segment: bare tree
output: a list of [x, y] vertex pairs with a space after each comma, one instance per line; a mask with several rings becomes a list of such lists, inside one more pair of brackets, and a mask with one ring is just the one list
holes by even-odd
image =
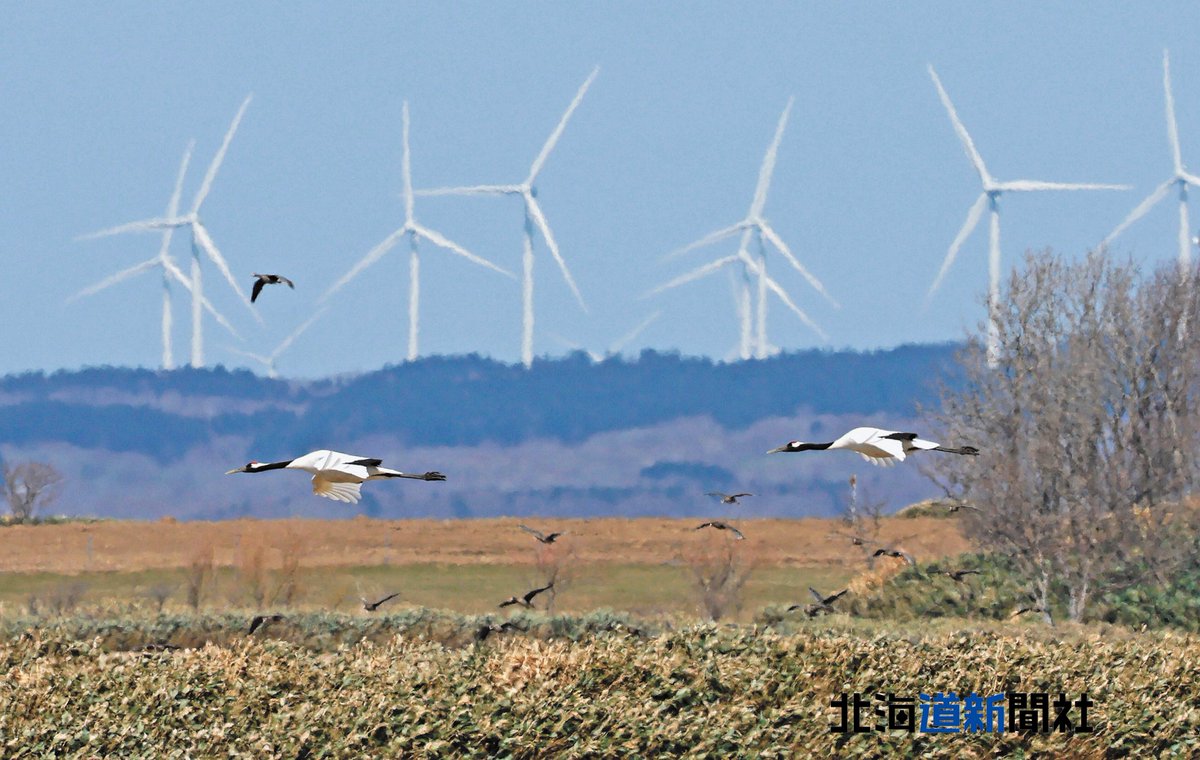
[[710, 620], [717, 621], [730, 612], [736, 613], [741, 609], [743, 588], [751, 575], [754, 564], [748, 556], [743, 542], [725, 534], [727, 530], [717, 534], [708, 534], [699, 538], [699, 543], [684, 555], [683, 559], [691, 572], [703, 611]]
[[2, 471], [5, 495], [13, 520], [22, 523], [32, 520], [39, 509], [44, 509], [57, 498], [59, 485], [63, 479], [58, 470], [51, 464], [39, 462], [26, 462], [13, 465], [5, 463]]
[[969, 535], [984, 547], [1011, 556], [1027, 579], [1037, 605], [1047, 617], [1057, 588], [1072, 620], [1084, 617], [1098, 578], [1120, 567], [1142, 566], [1159, 575], [1176, 556], [1165, 541], [1179, 504], [1194, 482], [1200, 413], [1196, 381], [1197, 348], [1187, 339], [1186, 314], [1196, 312], [1195, 278], [1171, 268], [1146, 279], [1133, 265], [1119, 265], [1100, 253], [1075, 263], [1044, 253], [1027, 255], [1024, 268], [1012, 273], [996, 314], [1000, 347], [995, 364], [987, 361], [984, 335], [973, 337], [959, 357], [965, 383], [943, 393], [941, 417], [947, 436], [974, 442], [982, 451], [976, 462], [938, 460], [933, 471], [950, 495], [981, 507], [964, 521]]

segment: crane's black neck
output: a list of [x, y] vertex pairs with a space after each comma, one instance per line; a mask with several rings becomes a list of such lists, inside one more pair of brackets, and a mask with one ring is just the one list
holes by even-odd
[[832, 446], [833, 442], [826, 442], [822, 443], [802, 443], [790, 450], [795, 451], [820, 450], [827, 450]]
[[262, 464], [247, 465], [246, 472], [253, 473], [285, 468], [295, 460], [287, 460], [285, 461]]

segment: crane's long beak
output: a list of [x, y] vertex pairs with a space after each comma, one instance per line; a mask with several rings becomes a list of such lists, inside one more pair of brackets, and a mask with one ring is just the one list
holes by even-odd
[[246, 472], [245, 466], [230, 470], [225, 473], [226, 475], [238, 473]]
[[783, 452], [787, 450], [787, 446], [785, 445], [766, 451], [767, 454]]

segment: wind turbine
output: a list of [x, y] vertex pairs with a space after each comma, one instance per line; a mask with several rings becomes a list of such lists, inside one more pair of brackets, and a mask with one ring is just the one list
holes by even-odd
[[204, 308], [201, 268], [201, 250], [212, 261], [260, 324], [262, 320], [234, 277], [199, 216], [199, 211], [210, 190], [233, 137], [253, 96], [247, 96], [241, 105], [206, 173], [189, 212], [183, 215], [176, 214], [136, 221], [103, 230], [83, 236], [79, 239], [90, 239], [132, 232], [142, 232], [171, 229], [186, 226], [190, 228], [192, 236], [192, 261], [190, 278], [192, 298], [192, 328], [191, 365], [195, 367], [203, 367], [202, 315]]
[[[67, 303], [94, 294], [125, 280], [156, 268], [160, 269], [163, 290], [161, 335], [163, 347], [162, 369], [174, 369], [172, 346], [172, 326], [171, 281], [173, 280], [192, 293], [192, 285], [171, 258], [169, 252], [174, 227], [164, 227], [159, 253], [153, 258], [122, 271], [80, 291], [67, 299]], [[166, 218], [177, 216], [182, 185], [194, 146], [194, 141], [188, 145], [182, 158], [176, 182], [166, 210]], [[207, 299], [202, 297], [201, 304], [212, 316], [234, 336], [240, 338], [230, 323], [212, 305]]]
[[405, 217], [405, 223], [372, 249], [321, 297], [322, 302], [387, 253], [401, 237], [408, 235], [410, 247], [410, 280], [408, 361], [416, 360], [419, 352], [418, 342], [419, 286], [420, 263], [418, 249], [419, 240], [423, 238], [437, 246], [509, 277], [514, 277], [511, 273], [474, 254], [435, 231], [420, 224], [415, 220], [409, 137], [410, 125], [408, 104], [405, 100], [402, 109], [402, 123], [403, 145], [402, 164]]
[[594, 363], [599, 363], [611, 356], [618, 354], [630, 343], [661, 316], [661, 310], [651, 314], [627, 333], [609, 345], [605, 353], [593, 351], [582, 346], [559, 335], [553, 335], [558, 341], [573, 351], [584, 351]]
[[299, 326], [289, 335], [268, 355], [262, 355], [226, 346], [226, 350], [257, 361], [263, 365], [269, 378], [274, 379], [278, 377], [276, 363], [282, 353], [286, 351], [299, 336], [304, 332], [326, 312], [327, 308], [321, 308]]
[[1185, 272], [1190, 270], [1191, 252], [1189, 242], [1189, 225], [1187, 201], [1188, 186], [1200, 187], [1200, 178], [1188, 172], [1183, 164], [1169, 70], [1169, 51], [1163, 50], [1163, 79], [1168, 137], [1173, 159], [1173, 174], [1132, 210], [1128, 216], [1101, 242], [1101, 247], [1106, 247], [1127, 228], [1147, 213], [1152, 207], [1165, 198], [1173, 184], [1178, 190], [1180, 224], [1178, 236], [1180, 268]]
[[990, 212], [989, 251], [989, 284], [988, 307], [989, 311], [988, 352], [989, 363], [995, 364], [999, 351], [997, 312], [999, 303], [1000, 257], [999, 197], [1006, 192], [1097, 190], [1124, 190], [1131, 189], [1126, 185], [1083, 183], [1066, 183], [1031, 180], [998, 181], [990, 174], [934, 69], [930, 63], [928, 70], [944, 106], [952, 122], [953, 127], [981, 181], [982, 191], [969, 210], [965, 221], [951, 244], [946, 257], [926, 296], [927, 302], [937, 290], [966, 239], [978, 224], [986, 207]]
[[[737, 298], [741, 317], [741, 358], [751, 358], [750, 274], [757, 275], [757, 321], [753, 344], [753, 356], [764, 359], [772, 352], [766, 332], [767, 292], [773, 292], [824, 340], [828, 337], [791, 300], [783, 289], [767, 273], [766, 260], [767, 242], [773, 247], [823, 296], [837, 309], [838, 304], [815, 276], [804, 267], [763, 215], [771, 180], [776, 164], [778, 151], [794, 100], [789, 98], [761, 164], [755, 192], [746, 217], [737, 223], [717, 230], [669, 254], [668, 259], [742, 233], [737, 254], [714, 261], [653, 290], [650, 295], [681, 285], [737, 262], [743, 263], [741, 293]], [[757, 257], [750, 257], [749, 248], [752, 240], [756, 242]]]
[[534, 313], [533, 308], [533, 227], [537, 227], [547, 247], [557, 263], [565, 280], [583, 311], [587, 313], [587, 306], [562, 256], [537, 198], [536, 180], [551, 152], [560, 138], [570, 118], [599, 72], [596, 66], [580, 88], [530, 167], [529, 175], [520, 184], [500, 184], [442, 188], [416, 191], [421, 195], [515, 195], [522, 198], [524, 209], [523, 275], [522, 286], [523, 316], [521, 359], [526, 368], [532, 366]]

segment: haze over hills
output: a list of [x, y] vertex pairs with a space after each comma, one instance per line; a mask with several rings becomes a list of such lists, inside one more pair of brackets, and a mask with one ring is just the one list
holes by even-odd
[[[938, 383], [954, 384], [953, 345], [941, 344], [867, 352], [804, 351], [758, 361], [726, 363], [648, 351], [632, 362], [616, 358], [595, 364], [582, 352], [563, 359], [537, 361], [531, 370], [475, 356], [431, 357], [348, 378], [305, 382], [267, 379], [242, 371], [181, 369], [168, 372], [110, 368], [0, 378], [0, 455], [10, 461], [51, 461], [67, 478], [54, 512], [132, 518], [212, 519], [237, 516], [301, 516], [462, 517], [512, 515], [830, 515], [842, 508], [849, 474], [859, 474], [860, 496], [895, 508], [938, 492], [913, 466], [880, 471], [847, 453], [765, 456], [764, 451], [791, 439], [828, 440], [859, 423], [930, 430], [930, 423], [916, 420], [917, 407], [936, 405]], [[354, 508], [312, 496], [307, 477], [290, 471], [225, 477], [224, 471], [247, 462], [289, 459], [319, 447], [383, 458], [385, 464], [406, 471], [440, 470], [449, 476], [447, 483], [378, 482], [365, 485], [363, 502]], [[733, 488], [757, 494], [736, 509], [716, 504], [703, 492]]]

